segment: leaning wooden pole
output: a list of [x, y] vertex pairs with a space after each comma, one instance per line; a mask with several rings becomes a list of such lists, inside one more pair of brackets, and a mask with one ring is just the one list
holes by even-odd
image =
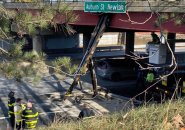
[[87, 66], [90, 62], [90, 61], [92, 58], [96, 48], [102, 35], [103, 35], [104, 29], [105, 31], [107, 24], [108, 26], [109, 19], [109, 15], [111, 14], [102, 14], [100, 17], [100, 18], [97, 25], [96, 26], [91, 36], [91, 38], [88, 45], [87, 49], [79, 66], [78, 67], [77, 71], [75, 73], [74, 80], [72, 84], [69, 89], [65, 95], [66, 96], [70, 95], [72, 93], [73, 89], [78, 83], [80, 79], [80, 74], [79, 76], [80, 71], [83, 66]]
[[93, 89], [93, 94], [94, 92], [93, 97], [95, 97], [96, 96], [98, 92], [97, 91], [97, 79], [95, 69], [94, 63], [92, 58], [91, 60], [90, 58], [89, 67], [91, 78]]

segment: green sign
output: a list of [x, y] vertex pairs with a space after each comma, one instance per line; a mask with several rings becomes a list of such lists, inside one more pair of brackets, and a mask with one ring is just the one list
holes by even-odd
[[90, 1], [92, 2], [85, 2], [84, 8], [84, 12], [97, 12], [112, 13], [125, 13], [126, 11], [126, 2], [124, 1], [92, 1], [94, 2]]

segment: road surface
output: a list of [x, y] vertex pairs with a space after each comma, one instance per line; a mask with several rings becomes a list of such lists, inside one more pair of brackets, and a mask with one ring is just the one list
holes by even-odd
[[[15, 93], [16, 98], [20, 98], [24, 99], [25, 102], [29, 100], [30, 101], [34, 103], [34, 107], [39, 111], [39, 125], [46, 125], [50, 122], [56, 118], [56, 116], [70, 117], [77, 118], [80, 111], [83, 107], [84, 102], [86, 104], [92, 109], [94, 110], [97, 116], [107, 113], [124, 110], [128, 110], [129, 108], [133, 107], [132, 103], [128, 102], [129, 99], [122, 96], [115, 95], [110, 93], [109, 93], [107, 97], [104, 92], [100, 92], [100, 95], [93, 99], [92, 100], [92, 95], [91, 86], [90, 84], [86, 82], [82, 82], [83, 88], [83, 92], [79, 91], [80, 86], [77, 86], [78, 89], [75, 88], [73, 92], [73, 96], [65, 100], [61, 100], [61, 97], [66, 91], [69, 87], [73, 80], [71, 78], [67, 77], [62, 80], [59, 80], [59, 76], [54, 75], [47, 77], [43, 78], [40, 82], [35, 85], [31, 84], [27, 82], [18, 83], [13, 80], [8, 80], [4, 78], [1, 75], [0, 80], [0, 128], [3, 130], [7, 127], [8, 118], [8, 111], [7, 106], [8, 96], [7, 96], [10, 91], [14, 91]], [[83, 94], [84, 98], [80, 101], [75, 99], [82, 96]], [[128, 103], [126, 106], [124, 105]]]

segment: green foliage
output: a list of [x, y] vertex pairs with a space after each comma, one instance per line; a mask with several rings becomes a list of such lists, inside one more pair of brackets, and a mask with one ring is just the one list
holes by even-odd
[[0, 6], [0, 38], [2, 38], [6, 37], [6, 38], [10, 37], [10, 26], [12, 21], [16, 26], [17, 32], [18, 33], [22, 35], [23, 34], [27, 34], [33, 35], [37, 33], [38, 33], [38, 29], [42, 31], [53, 27], [55, 28], [57, 22], [61, 23], [61, 21], [57, 21], [57, 20], [55, 17], [58, 15], [62, 15], [63, 18], [65, 18], [63, 22], [65, 23], [72, 22], [76, 21], [78, 18], [78, 16], [73, 13], [72, 8], [69, 9], [69, 8], [68, 4], [62, 3], [59, 0], [55, 7], [49, 4], [45, 4], [41, 6], [39, 1], [35, 1], [35, 3], [33, 3], [33, 7], [34, 6], [40, 7], [40, 9], [33, 13], [30, 12], [25, 9], [12, 10], [6, 9], [2, 6]]
[[1, 17], [0, 20], [0, 24], [2, 25], [1, 29], [6, 33], [9, 33], [10, 31], [10, 27], [9, 29], [10, 23], [11, 22], [4, 17]]
[[30, 35], [34, 35], [36, 32], [35, 26], [32, 25], [34, 24], [28, 24], [27, 29]]
[[177, 25], [181, 25], [185, 24], [184, 16], [182, 14], [178, 13], [172, 13], [168, 14], [164, 13], [160, 15], [155, 22], [155, 26], [158, 27], [162, 24], [166, 22], [173, 21], [174, 21], [174, 24]]
[[62, 57], [61, 60], [63, 64], [62, 63], [62, 67], [68, 67], [66, 66], [70, 67], [71, 63], [71, 58], [69, 57]]
[[82, 74], [86, 74], [87, 70], [87, 67], [83, 66], [80, 71], [81, 73]]
[[23, 59], [27, 61], [33, 62], [33, 61], [38, 59], [39, 58], [37, 54], [31, 51], [32, 52], [25, 52], [23, 56]]
[[28, 61], [33, 63], [34, 62], [40, 61], [44, 61], [46, 57], [46, 54], [42, 53], [39, 53], [39, 54], [34, 51], [30, 51], [32, 52], [25, 52], [23, 56], [22, 55], [23, 60]]
[[6, 76], [4, 77], [11, 78], [12, 78], [14, 73], [15, 67], [14, 65], [16, 64], [12, 62], [13, 63], [1, 63], [0, 67], [1, 65], [1, 71], [3, 72], [7, 72], [3, 74]]
[[182, 25], [183, 21], [178, 19], [175, 21], [175, 25]]
[[69, 71], [70, 74], [74, 74], [76, 70], [78, 67], [77, 65], [71, 65]]
[[60, 73], [61, 72], [61, 68], [63, 65], [63, 59], [62, 58], [58, 58], [52, 62], [52, 66], [56, 67], [54, 68], [55, 72]]
[[[61, 19], [56, 19], [57, 16], [60, 15], [64, 21], [63, 21], [65, 25], [69, 22], [73, 22], [77, 20], [77, 17], [73, 12], [71, 8], [70, 10], [68, 5], [60, 1], [55, 5], [57, 6], [53, 6], [50, 4], [44, 4], [44, 5], [40, 3], [42, 1], [38, 0], [35, 0], [35, 4], [34, 2], [32, 6], [36, 6], [40, 8], [32, 12], [25, 9], [10, 10], [5, 8], [1, 5], [0, 6], [0, 38], [5, 38], [10, 39], [14, 38], [13, 33], [10, 33], [11, 27], [12, 24], [12, 29], [21, 37], [25, 34], [36, 35], [34, 34], [40, 33], [40, 31], [48, 30], [52, 28], [58, 28], [58, 27], [57, 23], [61, 23]], [[29, 76], [36, 77], [32, 80], [34, 81], [38, 81], [42, 75], [43, 74], [49, 72], [46, 70], [48, 70], [47, 66], [44, 62], [47, 56], [43, 53], [39, 54], [35, 52], [22, 52], [22, 48], [25, 42], [26, 41], [22, 40], [17, 42], [12, 45], [9, 51], [9, 55], [6, 56], [7, 60], [6, 62], [0, 62], [0, 69], [1, 73], [5, 75], [8, 78], [15, 78], [18, 82], [21, 78]], [[71, 64], [71, 59], [69, 58], [63, 57], [65, 58], [59, 59], [53, 64], [57, 67], [56, 68], [55, 70], [60, 71], [61, 69], [65, 71], [67, 71], [67, 73], [74, 73], [76, 67], [78, 66]]]
[[75, 15], [72, 10], [73, 10], [73, 8], [68, 6], [67, 4], [61, 3], [59, 5], [58, 3], [57, 11], [58, 13], [63, 15], [67, 15], [69, 17], [66, 17], [65, 21], [66, 23], [70, 22], [74, 22], [78, 20], [79, 19], [78, 15]]
[[69, 72], [71, 61], [72, 60], [68, 57], [63, 57], [61, 58], [62, 57], [58, 58], [52, 62], [52, 65], [56, 68], [54, 69], [56, 73], [57, 72], [60, 73], [62, 68], [68, 72]]
[[31, 52], [27, 52], [23, 53], [22, 50], [22, 48], [24, 44], [24, 40], [22, 40], [12, 45], [12, 47], [9, 52], [9, 58], [8, 56], [6, 62], [0, 62], [0, 69], [1, 73], [5, 75], [8, 79], [12, 79], [13, 78], [19, 81], [23, 78], [26, 77], [34, 77], [33, 82], [33, 83], [39, 80], [41, 76], [42, 75], [48, 72], [47, 70], [48, 70], [44, 61], [46, 57], [46, 55], [42, 53], [40, 54], [37, 53], [33, 51]]
[[32, 66], [27, 66], [29, 67], [23, 67], [21, 68], [24, 73], [25, 76], [34, 76], [34, 75], [36, 72], [36, 70], [32, 69], [29, 68]]
[[9, 51], [10, 56], [17, 58], [18, 57], [22, 56], [23, 52], [22, 53], [22, 48], [24, 44], [24, 40], [20, 40], [22, 41], [17, 41], [16, 43], [12, 44], [12, 45]]
[[54, 68], [55, 72], [60, 73], [61, 73], [61, 70], [67, 72], [65, 73], [73, 74], [74, 74], [74, 73], [78, 67], [76, 64], [72, 64], [71, 58], [67, 57], [62, 57], [58, 58], [52, 62], [52, 66], [56, 68]]
[[5, 75], [6, 78], [11, 79], [13, 78], [17, 80], [18, 81], [19, 81], [25, 76], [27, 76], [33, 74], [33, 72], [34, 71], [30, 70], [30, 66], [20, 66], [20, 62], [14, 61], [8, 61], [10, 62], [6, 63], [5, 62], [1, 64], [0, 63], [1, 68], [1, 72]]
[[4, 38], [8, 38], [8, 37], [10, 34], [10, 20], [5, 17], [0, 17], [0, 37]]
[[170, 19], [169, 15], [167, 14], [161, 14], [157, 19], [155, 22], [155, 26], [158, 27], [162, 24], [166, 22], [166, 21]]

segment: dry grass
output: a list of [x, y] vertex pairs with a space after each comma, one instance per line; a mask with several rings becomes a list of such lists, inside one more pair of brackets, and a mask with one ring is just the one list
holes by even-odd
[[82, 121], [64, 123], [60, 122], [56, 122], [54, 123], [49, 127], [43, 127], [37, 129], [40, 130], [179, 130], [185, 120], [184, 121], [185, 115], [185, 106], [184, 99], [180, 99], [182, 100], [173, 101], [171, 104], [171, 102], [167, 102], [164, 104], [151, 104], [133, 109], [126, 113], [126, 112], [121, 113], [117, 113], [110, 115], [106, 115], [102, 117], [98, 117], [90, 119], [86, 119]]

